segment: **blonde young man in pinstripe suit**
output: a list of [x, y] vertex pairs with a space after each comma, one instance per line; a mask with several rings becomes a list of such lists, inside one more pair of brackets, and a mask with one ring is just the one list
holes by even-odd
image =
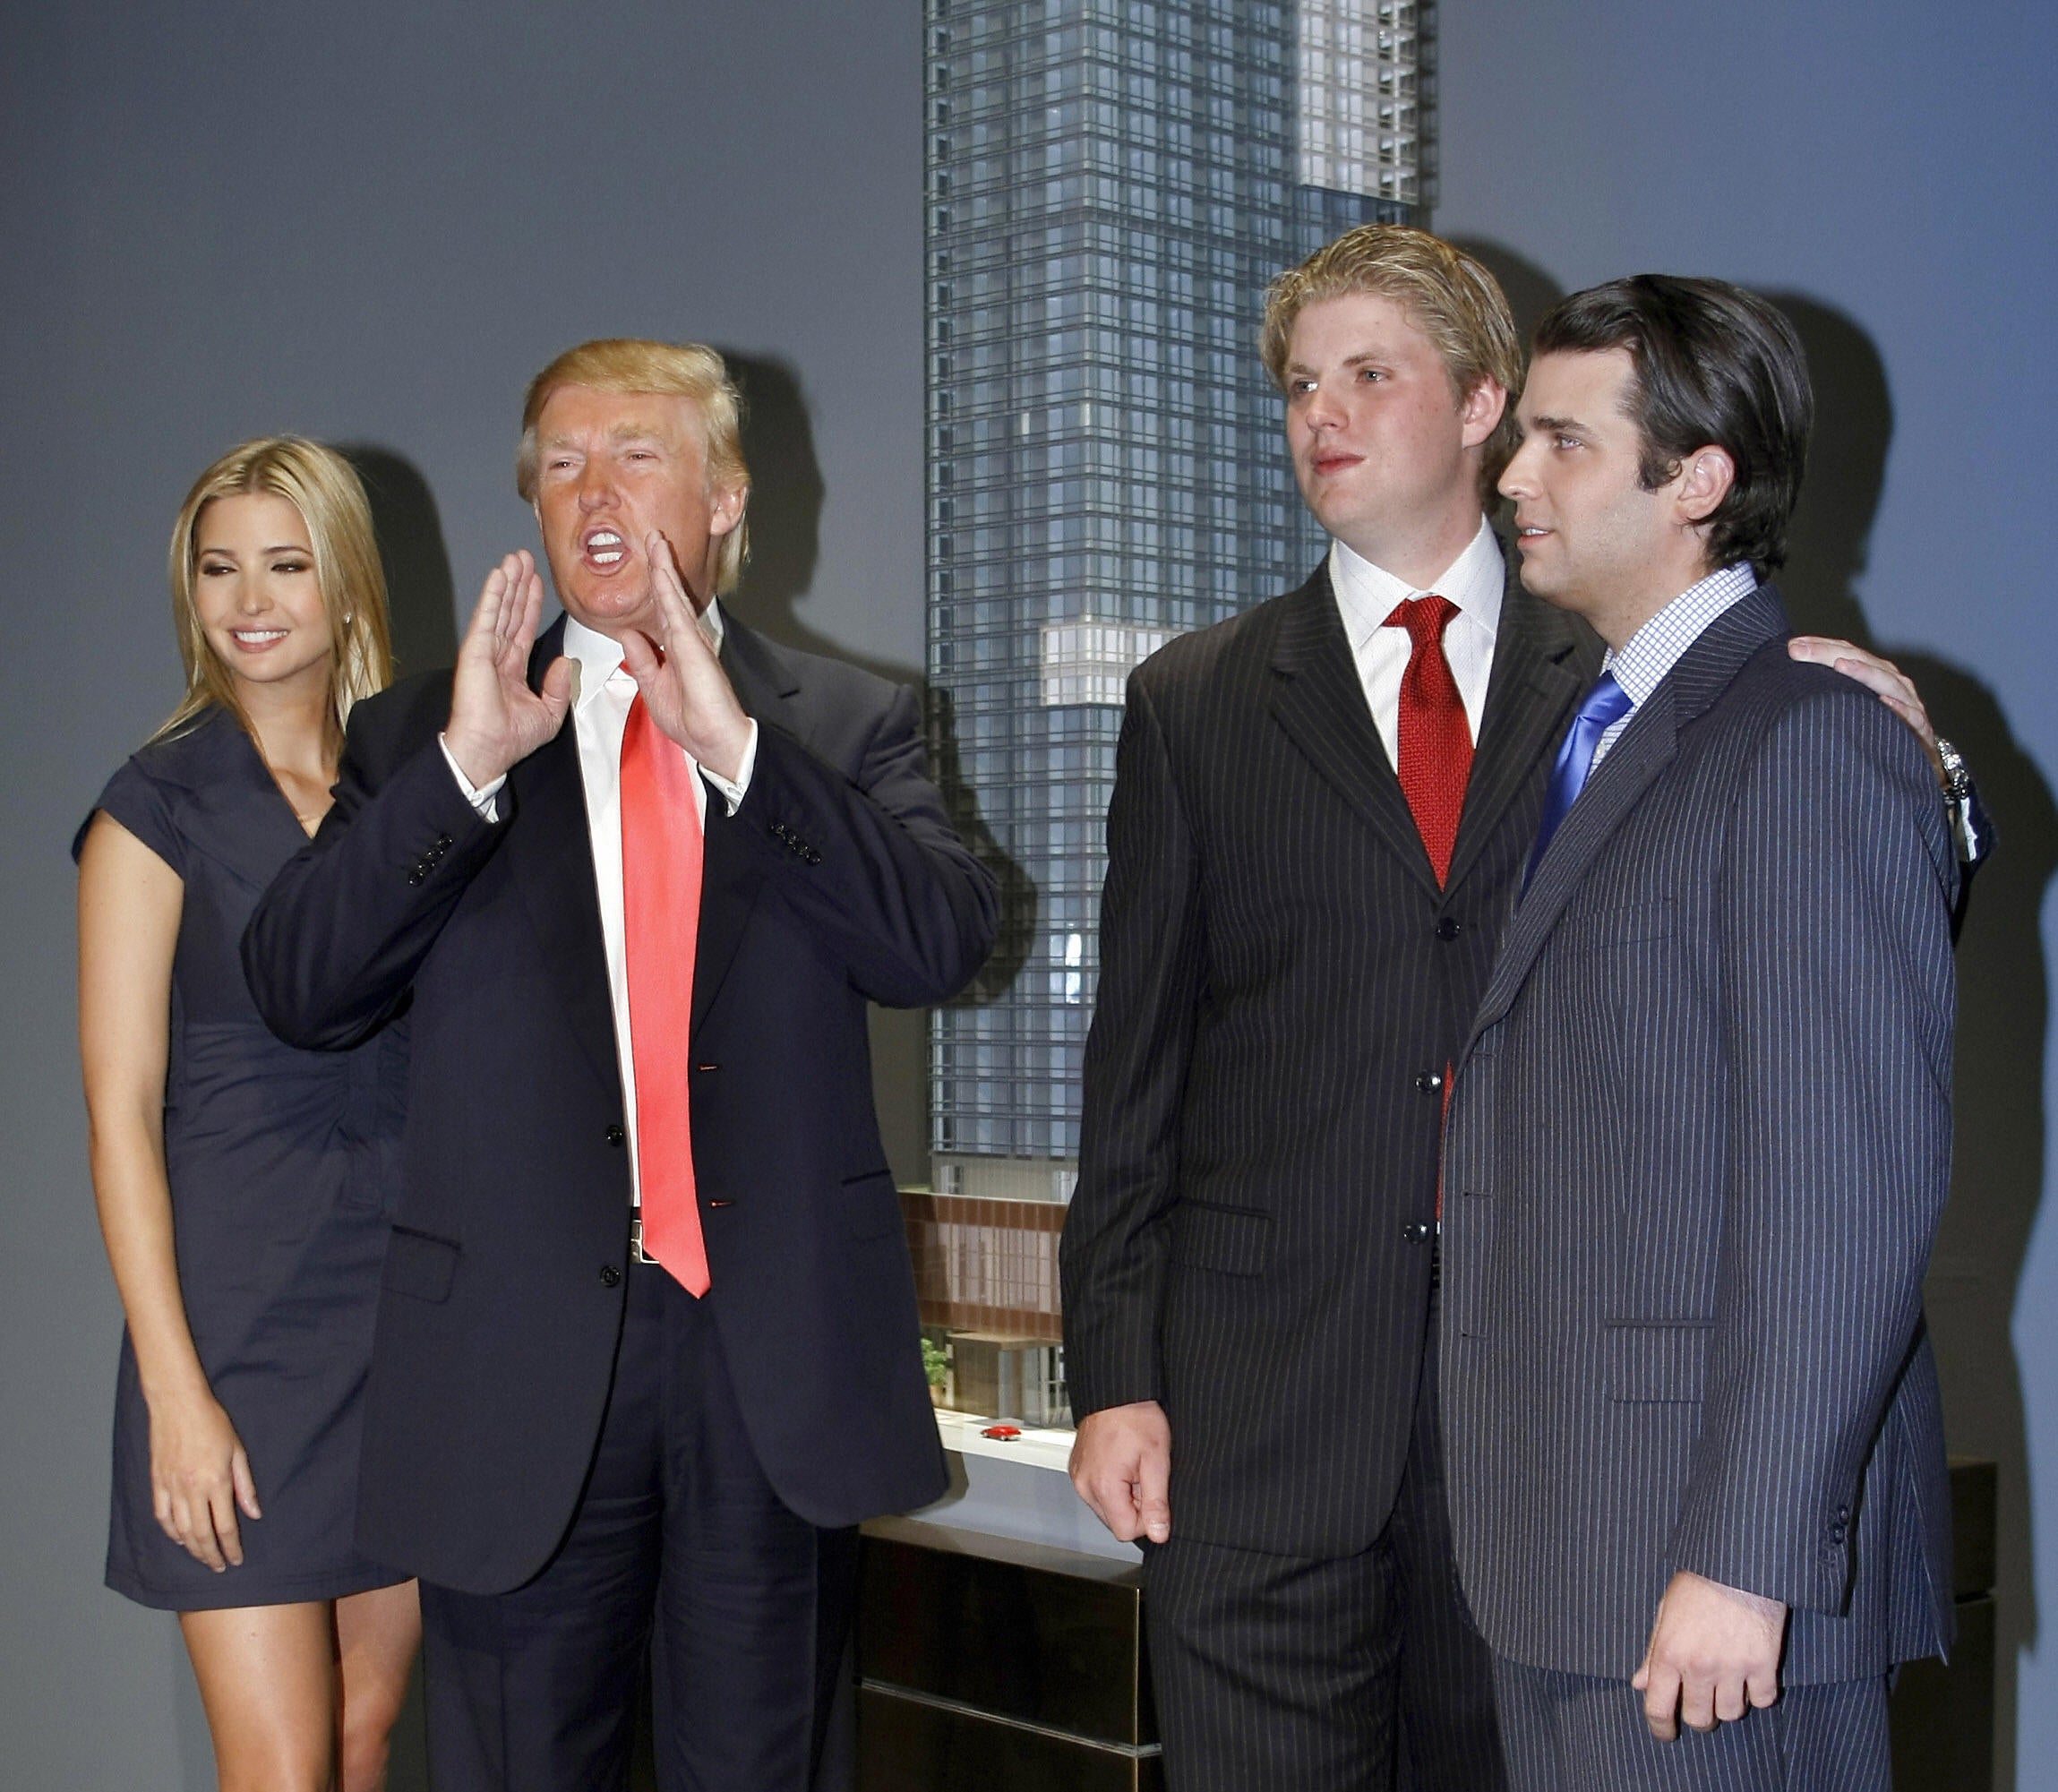
[[1941, 1651], [1951, 1635], [1948, 1486], [1935, 1376], [1922, 1322], [1921, 1278], [1949, 1179], [1956, 858], [1931, 767], [1910, 735], [1848, 682], [1789, 657], [1783, 612], [1769, 584], [1800, 481], [1813, 407], [1798, 339], [1771, 305], [1724, 283], [1641, 275], [1565, 299], [1540, 322], [1521, 414], [1524, 441], [1506, 471], [1526, 585], [1595, 629], [1609, 654], [1562, 748], [1522, 892], [1457, 1075], [1448, 1133], [1442, 1412], [1457, 1562], [1468, 1603], [1490, 1646], [1511, 1783], [1524, 1792], [1676, 1788], [1882, 1792], [1889, 1785], [1885, 1678], [1895, 1662]]

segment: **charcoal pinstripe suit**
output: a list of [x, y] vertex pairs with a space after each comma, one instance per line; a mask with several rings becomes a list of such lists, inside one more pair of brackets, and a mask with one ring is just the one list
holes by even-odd
[[[1111, 807], [1097, 1012], [1087, 1051], [1081, 1171], [1062, 1243], [1068, 1372], [1076, 1413], [1148, 1399], [1162, 1403], [1171, 1423], [1173, 1548], [1196, 1543], [1309, 1563], [1359, 1556], [1376, 1547], [1394, 1514], [1413, 1443], [1429, 1304], [1442, 1081], [1485, 986], [1500, 922], [1538, 824], [1549, 751], [1599, 657], [1591, 634], [1508, 582], [1479, 742], [1446, 887], [1439, 889], [1366, 701], [1325, 570], [1299, 588], [1214, 628], [1176, 639], [1133, 675]], [[1274, 1661], [1230, 1612], [1215, 1642], [1236, 1690], [1188, 1672], [1155, 1627], [1170, 1591], [1153, 1559], [1153, 1659], [1173, 1785], [1385, 1785], [1390, 1759], [1298, 1758], [1292, 1706], [1320, 1703], [1338, 1668], [1311, 1639], [1307, 1659]], [[1440, 1697], [1440, 1683], [1484, 1677], [1483, 1652], [1462, 1674], [1418, 1641], [1404, 1705]], [[1493, 1765], [1424, 1758], [1434, 1725], [1412, 1726], [1420, 1784], [1490, 1785]], [[1447, 1571], [1439, 1587], [1413, 1589], [1416, 1612], [1435, 1594], [1454, 1628]], [[1189, 1732], [1183, 1713], [1205, 1703], [1209, 1722]]]
[[1531, 1667], [1626, 1682], [1641, 1661], [1659, 1595], [1677, 1568], [1786, 1601], [1794, 1608], [1781, 1676], [1788, 1686], [1864, 1679], [1943, 1646], [1951, 1633], [1948, 1490], [1935, 1376], [1921, 1318], [1921, 1276], [1948, 1182], [1953, 982], [1949, 922], [1959, 871], [1928, 767], [1910, 732], [1856, 684], [1788, 658], [1777, 596], [1762, 589], [1711, 623], [1642, 707], [1571, 810], [1514, 915], [1457, 1076], [1449, 1124], [1441, 1396], [1457, 1563], [1471, 1608], [1496, 1653]]

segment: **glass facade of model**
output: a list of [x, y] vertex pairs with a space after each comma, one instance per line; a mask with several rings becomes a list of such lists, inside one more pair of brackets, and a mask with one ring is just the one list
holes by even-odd
[[1364, 219], [1420, 217], [1424, 107], [1420, 8], [1390, 0], [1313, 0], [1294, 5], [1144, 0], [926, 0], [925, 117], [929, 670], [947, 770], [1008, 869], [1002, 950], [974, 994], [936, 1016], [932, 1041], [932, 1146], [937, 1195], [1062, 1202], [1077, 1157], [1082, 1054], [1094, 993], [1104, 829], [1127, 673], [1172, 634], [1218, 621], [1305, 578], [1324, 544], [1298, 502], [1282, 441], [1280, 402], [1255, 356], [1265, 285], [1325, 239]]

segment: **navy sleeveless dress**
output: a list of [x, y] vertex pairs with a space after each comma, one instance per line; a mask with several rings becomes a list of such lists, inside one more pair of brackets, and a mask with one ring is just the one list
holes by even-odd
[[397, 1196], [406, 1053], [403, 1023], [347, 1053], [308, 1052], [283, 1045], [269, 1033], [246, 990], [239, 939], [263, 887], [307, 838], [250, 738], [232, 716], [210, 708], [189, 732], [141, 749], [110, 779], [97, 805], [164, 860], [184, 879], [184, 902], [173, 971], [164, 1134], [179, 1280], [191, 1331], [211, 1387], [245, 1445], [263, 1518], [238, 1517], [245, 1562], [218, 1575], [166, 1537], [152, 1516], [148, 1420], [131, 1342], [124, 1333], [116, 1390], [107, 1585], [145, 1606], [179, 1611], [330, 1599], [405, 1579], [361, 1558], [353, 1544], [361, 1407], [390, 1204]]

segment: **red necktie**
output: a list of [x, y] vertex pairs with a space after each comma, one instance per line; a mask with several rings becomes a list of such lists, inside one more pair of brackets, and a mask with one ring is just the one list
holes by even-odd
[[1384, 626], [1405, 628], [1411, 639], [1411, 653], [1401, 682], [1398, 718], [1398, 777], [1440, 887], [1445, 879], [1456, 836], [1473, 749], [1465, 710], [1442, 646], [1444, 629], [1458, 609], [1441, 595], [1430, 594], [1398, 604]]
[[620, 782], [625, 949], [637, 1113], [637, 1156], [644, 1249], [696, 1298], [708, 1290], [710, 1279], [697, 1202], [689, 1110], [689, 1055], [693, 973], [702, 874], [703, 838], [690, 769], [682, 750], [654, 725], [639, 692], [631, 703], [622, 740]]

